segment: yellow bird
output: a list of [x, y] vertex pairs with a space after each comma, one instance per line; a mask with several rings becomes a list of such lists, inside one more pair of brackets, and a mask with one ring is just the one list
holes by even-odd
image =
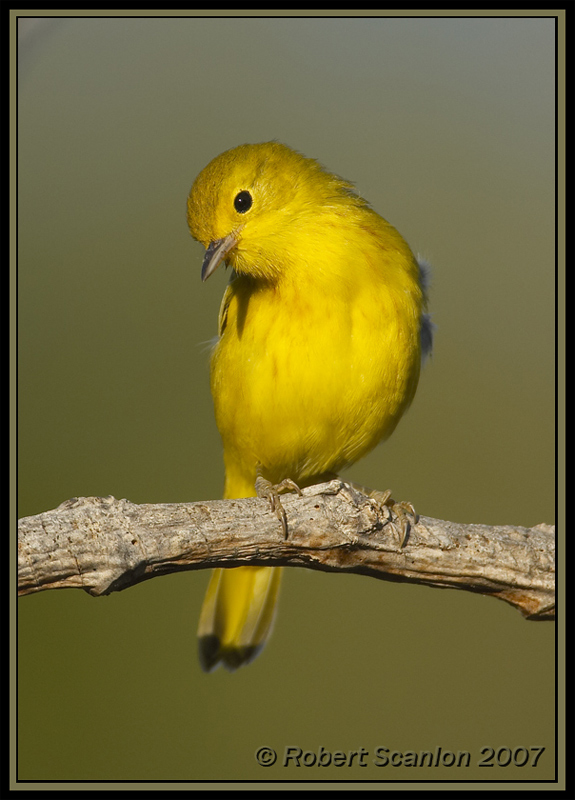
[[[431, 350], [432, 325], [426, 312], [426, 264], [418, 262], [400, 234], [354, 191], [353, 185], [280, 142], [241, 145], [214, 158], [195, 180], [188, 199], [188, 221], [192, 236], [207, 248], [201, 275], [205, 281], [222, 261], [233, 268], [219, 313], [219, 337], [211, 357], [211, 384], [216, 420], [224, 444], [225, 498], [251, 497], [257, 492], [274, 498], [274, 487], [294, 481], [301, 487], [318, 483], [359, 459], [391, 434], [416, 393], [422, 357]], [[231, 671], [253, 659], [261, 649], [272, 628], [281, 572], [278, 568], [244, 567], [213, 572], [201, 613], [198, 632], [200, 663], [207, 672], [221, 663]]]

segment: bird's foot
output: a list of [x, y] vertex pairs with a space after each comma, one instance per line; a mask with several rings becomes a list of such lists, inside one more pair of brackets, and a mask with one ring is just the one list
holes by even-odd
[[397, 519], [397, 526], [399, 530], [401, 541], [400, 547], [402, 548], [406, 545], [412, 525], [416, 524], [419, 518], [412, 504], [406, 501], [395, 501], [391, 496], [391, 490], [387, 490], [383, 492], [376, 490], [372, 490], [369, 495], [389, 511], [389, 520], [395, 525], [393, 518], [393, 514]]
[[274, 511], [281, 523], [284, 537], [287, 541], [288, 536], [287, 519], [285, 511], [278, 495], [284, 491], [295, 491], [299, 496], [303, 496], [300, 488], [294, 481], [288, 478], [275, 485], [258, 474], [255, 484], [256, 493], [259, 498], [270, 500], [271, 510]]
[[[381, 491], [367, 488], [351, 482], [352, 486], [373, 499], [386, 509], [388, 516], [388, 520], [399, 532], [401, 539], [400, 547], [403, 548], [406, 544], [408, 540], [411, 527], [417, 523], [419, 517], [411, 503], [403, 501], [395, 501], [391, 495], [391, 490]], [[394, 515], [397, 520], [397, 525], [394, 521]]]

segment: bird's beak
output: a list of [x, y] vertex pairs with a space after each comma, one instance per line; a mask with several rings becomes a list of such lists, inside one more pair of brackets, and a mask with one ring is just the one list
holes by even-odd
[[225, 259], [227, 255], [238, 242], [236, 237], [233, 233], [224, 238], [211, 242], [206, 250], [205, 256], [203, 261], [201, 275], [204, 282], [217, 268], [221, 261]]

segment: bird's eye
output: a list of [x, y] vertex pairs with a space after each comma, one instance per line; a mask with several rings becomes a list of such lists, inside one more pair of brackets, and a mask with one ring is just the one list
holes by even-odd
[[247, 212], [251, 207], [253, 202], [251, 194], [247, 190], [243, 190], [237, 194], [234, 200], [234, 206], [237, 212], [242, 214]]

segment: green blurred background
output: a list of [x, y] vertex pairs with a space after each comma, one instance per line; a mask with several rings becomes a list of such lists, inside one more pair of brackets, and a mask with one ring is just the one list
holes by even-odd
[[[437, 328], [435, 352], [422, 377], [415, 403], [391, 439], [346, 473], [350, 478], [412, 501], [421, 514], [465, 522], [530, 525], [554, 521], [554, 27], [553, 18], [76, 18], [20, 19], [18, 136], [19, 306], [19, 516], [37, 514], [73, 496], [109, 494], [141, 503], [205, 500], [222, 495], [222, 453], [209, 395], [207, 342], [213, 337], [226, 276], [219, 272], [204, 286], [199, 279], [203, 249], [189, 237], [185, 216], [186, 196], [197, 173], [219, 152], [242, 143], [279, 139], [348, 178], [433, 266], [432, 311]], [[274, 635], [259, 660], [237, 673], [202, 674], [197, 663], [195, 630], [208, 572], [184, 573], [157, 579], [101, 600], [78, 591], [48, 592], [19, 601], [19, 776], [20, 780], [515, 779], [551, 778], [554, 758], [554, 625], [524, 621], [512, 607], [484, 596], [290, 569], [285, 576]], [[307, 750], [443, 749], [472, 751], [468, 770], [390, 768], [282, 768], [281, 755], [289, 744]], [[485, 747], [547, 747], [537, 768], [475, 768]], [[261, 745], [278, 750], [278, 764], [265, 770], [253, 758]]]

